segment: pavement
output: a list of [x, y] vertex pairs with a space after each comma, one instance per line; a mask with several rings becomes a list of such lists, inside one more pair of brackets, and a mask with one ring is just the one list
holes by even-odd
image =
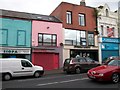
[[63, 73], [63, 69], [61, 68], [59, 69], [49, 70], [45, 70], [44, 74], [46, 75], [57, 74]]

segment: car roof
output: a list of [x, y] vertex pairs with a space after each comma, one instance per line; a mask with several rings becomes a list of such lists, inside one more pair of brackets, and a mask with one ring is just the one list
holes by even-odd
[[20, 60], [26, 60], [28, 59], [20, 58], [0, 58], [0, 60], [17, 60], [15, 59]]

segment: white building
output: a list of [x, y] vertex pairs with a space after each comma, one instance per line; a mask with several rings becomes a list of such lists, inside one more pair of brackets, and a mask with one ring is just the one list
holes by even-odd
[[[97, 7], [98, 12], [97, 15], [98, 16], [97, 19], [97, 26], [99, 33], [99, 37], [98, 35], [99, 39], [98, 37], [99, 41], [98, 39], [99, 45], [98, 43], [99, 47], [99, 61], [102, 62], [103, 58], [104, 57], [106, 56], [101, 53], [103, 53], [102, 49], [108, 51], [113, 51], [111, 52], [115, 51], [113, 49], [114, 46], [117, 50], [119, 48], [117, 47], [118, 41], [118, 11], [110, 11], [110, 9], [108, 5], [106, 4], [103, 6], [101, 6]], [[106, 52], [108, 55], [105, 55], [107, 56], [105, 57], [110, 56], [114, 54], [110, 54]], [[104, 40], [106, 44], [106, 45], [105, 44], [101, 44], [104, 43]], [[106, 48], [104, 47], [107, 45], [107, 46]], [[107, 44], [109, 44], [108, 46]], [[116, 45], [113, 45], [114, 44]]]

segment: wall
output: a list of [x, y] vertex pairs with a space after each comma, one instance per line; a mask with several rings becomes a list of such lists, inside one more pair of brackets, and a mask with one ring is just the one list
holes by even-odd
[[[60, 4], [57, 8], [57, 9], [54, 10], [51, 14], [51, 15], [56, 16], [63, 21], [63, 26], [64, 28], [75, 29], [83, 30], [94, 31], [94, 30], [96, 27], [96, 19], [94, 15], [94, 9], [86, 6], [77, 5], [64, 2]], [[86, 26], [80, 26], [78, 20], [78, 14], [81, 13], [82, 13], [86, 15]], [[66, 24], [66, 12], [68, 11], [72, 11], [72, 24], [70, 25], [71, 24]], [[58, 16], [57, 12], [58, 13], [61, 12]]]
[[3, 37], [6, 37], [6, 41], [5, 45], [1, 45], [4, 46], [12, 46], [17, 47], [15, 46], [21, 47], [16, 44], [18, 44], [18, 40], [16, 39], [18, 39], [18, 35], [16, 34], [18, 34], [18, 30], [24, 30], [25, 34], [26, 32], [25, 39], [24, 41], [20, 41], [20, 42], [24, 42], [25, 40], [25, 45], [21, 46], [22, 47], [30, 47], [31, 45], [31, 21], [23, 20], [12, 19], [4, 18], [0, 18], [0, 22], [2, 19], [2, 27], [0, 29], [2, 33], [3, 30], [2, 29], [6, 30], [6, 32], [7, 32], [5, 36], [3, 36], [2, 39], [1, 43], [3, 43], [3, 39], [5, 39]]
[[[38, 33], [44, 33], [53, 34], [57, 34], [57, 46], [60, 46], [60, 43], [64, 42], [63, 41], [63, 33], [62, 24], [60, 23], [47, 22], [43, 21], [32, 21], [32, 46], [38, 46]], [[48, 27], [50, 28], [47, 28]]]

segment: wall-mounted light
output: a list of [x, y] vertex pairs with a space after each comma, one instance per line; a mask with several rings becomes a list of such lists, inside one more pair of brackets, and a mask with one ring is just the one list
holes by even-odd
[[50, 27], [47, 27], [48, 30]]

